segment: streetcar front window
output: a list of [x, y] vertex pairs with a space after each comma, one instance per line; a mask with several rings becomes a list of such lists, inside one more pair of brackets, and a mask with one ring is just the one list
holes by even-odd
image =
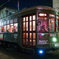
[[49, 14], [49, 30], [50, 32], [54, 32], [55, 30], [55, 15]]
[[37, 23], [38, 27], [37, 25], [37, 31], [40, 32], [48, 32], [48, 22], [47, 17], [40, 17], [38, 20], [38, 25]]
[[59, 17], [57, 15], [56, 18], [56, 32], [59, 32]]

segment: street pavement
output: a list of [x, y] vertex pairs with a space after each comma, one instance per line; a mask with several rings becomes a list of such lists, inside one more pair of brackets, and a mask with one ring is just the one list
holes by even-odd
[[1, 47], [0, 48], [0, 59], [59, 59], [59, 50], [56, 51], [52, 54], [47, 55], [43, 56], [39, 56], [31, 54], [20, 52], [11, 50]]

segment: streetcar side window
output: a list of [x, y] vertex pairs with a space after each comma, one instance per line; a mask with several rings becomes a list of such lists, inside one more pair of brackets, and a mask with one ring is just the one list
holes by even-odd
[[6, 24], [4, 27], [4, 32], [6, 32]]
[[3, 25], [1, 28], [1, 32], [5, 32], [3, 30]]
[[7, 32], [9, 32], [9, 25], [7, 25]]
[[29, 17], [30, 23], [30, 31], [32, 31], [32, 16]]
[[15, 23], [14, 26], [14, 32], [18, 32], [18, 23]]
[[10, 24], [10, 31], [12, 34], [13, 30], [13, 24]]

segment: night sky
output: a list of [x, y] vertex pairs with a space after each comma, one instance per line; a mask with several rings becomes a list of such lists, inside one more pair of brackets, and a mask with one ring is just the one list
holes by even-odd
[[[29, 8], [29, 7], [37, 6], [37, 5], [48, 6], [52, 7], [52, 0], [19, 0], [19, 6], [21, 10], [22, 8]], [[11, 0], [3, 6], [9, 6], [14, 8], [17, 8], [17, 3], [18, 3], [18, 0]], [[0, 0], [0, 6], [1, 6], [1, 4], [2, 4], [8, 1], [8, 0]], [[0, 8], [1, 8], [1, 7]]]

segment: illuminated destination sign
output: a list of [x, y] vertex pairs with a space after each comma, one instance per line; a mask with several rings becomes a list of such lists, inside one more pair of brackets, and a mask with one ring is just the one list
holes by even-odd
[[51, 14], [48, 15], [51, 17], [55, 17], [55, 15]]
[[48, 40], [39, 40], [39, 43], [37, 44], [48, 44]]
[[47, 14], [43, 13], [39, 13], [39, 16], [47, 16]]

